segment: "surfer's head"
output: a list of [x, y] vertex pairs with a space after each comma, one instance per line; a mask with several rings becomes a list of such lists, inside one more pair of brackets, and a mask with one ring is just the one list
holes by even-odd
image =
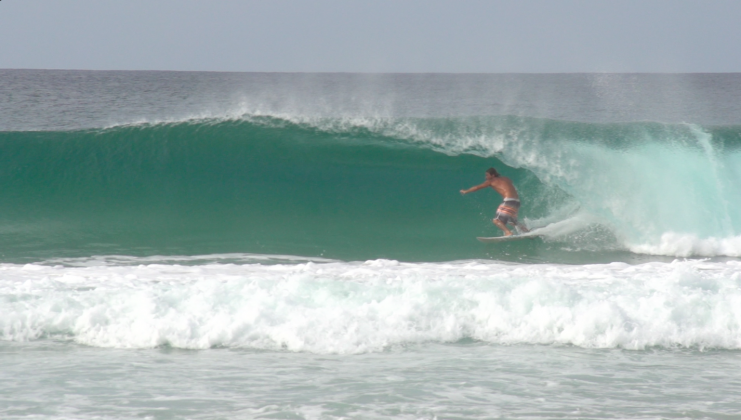
[[486, 174], [490, 175], [492, 177], [498, 177], [500, 176], [496, 169], [492, 167], [486, 171]]

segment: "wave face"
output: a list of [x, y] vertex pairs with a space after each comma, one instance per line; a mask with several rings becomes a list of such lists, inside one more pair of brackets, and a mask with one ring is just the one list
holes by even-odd
[[[587, 260], [615, 259], [616, 252], [674, 256], [741, 256], [741, 128], [649, 123], [579, 123], [521, 117], [382, 118], [296, 118], [249, 115], [229, 120], [205, 120], [121, 126], [89, 130], [0, 133], [0, 228], [4, 260], [101, 255], [203, 254], [229, 252], [317, 256], [347, 260], [385, 258], [418, 261], [489, 258], [557, 261], [565, 255], [588, 255]], [[482, 182], [484, 171], [492, 165], [515, 181], [523, 201], [521, 213], [532, 227], [545, 226], [546, 240], [484, 248], [472, 238], [499, 234], [490, 221], [499, 199], [494, 192], [483, 191], [462, 198], [457, 191]]]
[[[266, 257], [243, 255], [211, 256], [212, 262], [181, 257], [175, 260], [127, 257], [124, 262], [113, 259], [82, 259], [50, 262], [46, 264], [0, 264], [2, 295], [0, 302], [0, 340], [29, 341], [44, 339], [71, 341], [92, 346], [122, 348], [149, 348], [161, 346], [197, 349], [218, 347], [348, 354], [382, 351], [411, 344], [473, 340], [494, 344], [554, 344], [596, 348], [644, 349], [653, 346], [731, 349], [741, 349], [741, 264], [737, 261], [720, 262], [694, 261], [637, 264], [614, 263], [598, 265], [515, 264], [476, 261], [444, 263], [402, 263], [381, 259], [364, 263], [295, 261], [291, 264], [262, 265]], [[189, 267], [188, 262], [203, 264]]]

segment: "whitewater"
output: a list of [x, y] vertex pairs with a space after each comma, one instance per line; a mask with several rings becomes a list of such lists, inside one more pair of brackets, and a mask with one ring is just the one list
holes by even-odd
[[721, 264], [687, 262], [634, 264], [616, 263], [586, 267], [543, 264], [526, 266], [478, 261], [410, 264], [387, 260], [346, 263], [334, 261], [262, 264], [259, 257], [227, 254], [219, 259], [242, 259], [242, 263], [182, 265], [196, 258], [181, 259], [178, 265], [155, 259], [121, 259], [67, 260], [65, 265], [0, 265], [6, 299], [0, 308], [5, 315], [0, 325], [4, 338], [15, 342], [52, 338], [98, 347], [129, 348], [152, 348], [160, 346], [189, 349], [236, 348], [346, 354], [378, 352], [405, 345], [430, 342], [453, 343], [468, 339], [491, 344], [546, 344], [573, 345], [588, 348], [621, 348], [641, 350], [652, 347], [740, 349], [741, 341], [741, 262], [731, 261]]
[[[0, 70], [0, 243], [0, 415], [10, 419], [287, 418], [729, 419], [740, 415], [741, 320], [741, 78], [737, 75], [402, 75], [119, 72]], [[500, 200], [492, 190], [462, 197], [457, 191], [479, 183], [490, 165], [513, 180], [523, 201], [522, 220], [544, 236], [536, 240], [482, 245], [474, 237], [500, 234], [490, 221]]]

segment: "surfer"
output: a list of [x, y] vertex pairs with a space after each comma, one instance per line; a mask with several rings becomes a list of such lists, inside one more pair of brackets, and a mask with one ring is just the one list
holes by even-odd
[[486, 181], [479, 185], [470, 188], [466, 190], [459, 190], [462, 195], [489, 187], [497, 191], [503, 198], [503, 203], [498, 207], [496, 215], [492, 222], [505, 232], [505, 236], [510, 236], [514, 234], [506, 227], [509, 222], [523, 232], [530, 232], [524, 225], [518, 223], [517, 214], [520, 206], [520, 202], [518, 194], [512, 182], [509, 178], [501, 176], [494, 168], [489, 168], [486, 172]]

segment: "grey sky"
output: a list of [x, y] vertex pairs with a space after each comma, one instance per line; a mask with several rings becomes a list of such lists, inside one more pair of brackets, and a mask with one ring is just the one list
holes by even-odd
[[52, 68], [77, 69], [257, 71], [443, 72], [741, 72], [741, 1], [633, 0], [616, 1], [598, 0], [427, 1], [415, 0], [314, 0], [310, 1], [252, 0], [1, 0], [0, 5], [0, 68]]

